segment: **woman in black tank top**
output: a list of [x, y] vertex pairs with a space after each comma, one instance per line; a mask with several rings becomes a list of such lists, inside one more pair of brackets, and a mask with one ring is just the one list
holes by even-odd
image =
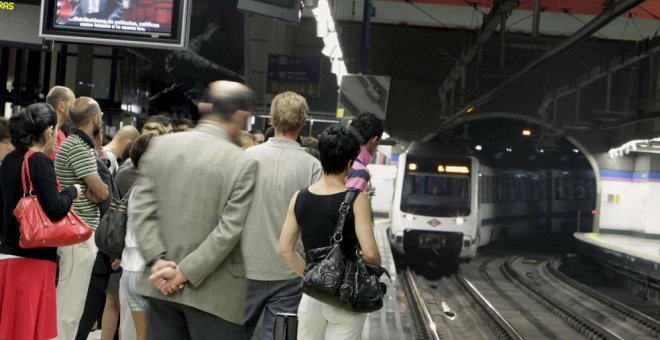
[[[347, 191], [344, 181], [359, 150], [359, 144], [356, 137], [340, 125], [334, 125], [324, 130], [318, 141], [321, 162], [324, 172], [323, 178], [309, 187], [301, 190], [292, 197], [279, 242], [279, 254], [292, 270], [302, 277], [304, 276], [305, 261], [295, 249], [296, 242], [300, 236], [305, 250], [327, 246], [334, 231], [339, 215], [338, 211]], [[304, 294], [298, 309], [298, 338], [303, 339], [360, 339], [366, 318], [366, 313], [351, 313], [322, 302]], [[356, 246], [362, 250], [362, 256], [365, 261], [380, 266], [380, 257], [374, 234], [369, 200], [363, 192], [355, 196], [347, 215], [343, 233], [342, 250], [346, 256], [355, 256]]]

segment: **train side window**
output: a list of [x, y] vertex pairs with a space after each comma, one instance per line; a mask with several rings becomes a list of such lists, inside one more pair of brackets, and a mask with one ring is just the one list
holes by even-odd
[[588, 179], [582, 178], [579, 178], [575, 179], [575, 183], [574, 190], [575, 188], [574, 196], [575, 194], [575, 199], [586, 199], [588, 194], [587, 188], [588, 184]]

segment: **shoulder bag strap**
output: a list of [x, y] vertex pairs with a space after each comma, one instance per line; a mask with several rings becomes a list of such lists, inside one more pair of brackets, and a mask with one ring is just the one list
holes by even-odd
[[[22, 164], [21, 176], [24, 195], [27, 196], [32, 194], [34, 190], [30, 174], [28, 161], [34, 152], [28, 150], [24, 156], [24, 160]], [[28, 186], [29, 183], [29, 188]]]
[[339, 211], [339, 218], [336, 227], [335, 231], [330, 241], [334, 244], [340, 243], [343, 238], [343, 230], [347, 214], [350, 209], [351, 204], [355, 195], [355, 190], [348, 190], [344, 199], [340, 206]]

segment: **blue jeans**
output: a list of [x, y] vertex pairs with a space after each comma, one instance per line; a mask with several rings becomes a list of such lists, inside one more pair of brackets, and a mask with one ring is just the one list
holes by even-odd
[[272, 281], [247, 280], [247, 295], [245, 308], [244, 331], [243, 339], [247, 340], [251, 339], [262, 312], [264, 313], [260, 337], [261, 340], [272, 340], [274, 335], [275, 316], [279, 313], [296, 313], [302, 296], [302, 278], [293, 278], [295, 279]]

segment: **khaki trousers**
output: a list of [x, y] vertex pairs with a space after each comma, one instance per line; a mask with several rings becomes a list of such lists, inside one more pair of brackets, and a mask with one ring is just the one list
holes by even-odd
[[60, 269], [58, 283], [56, 291], [57, 299], [58, 337], [55, 339], [68, 340], [75, 339], [83, 312], [88, 288], [97, 251], [94, 241], [94, 234], [87, 241], [78, 244], [58, 248], [59, 261]]

